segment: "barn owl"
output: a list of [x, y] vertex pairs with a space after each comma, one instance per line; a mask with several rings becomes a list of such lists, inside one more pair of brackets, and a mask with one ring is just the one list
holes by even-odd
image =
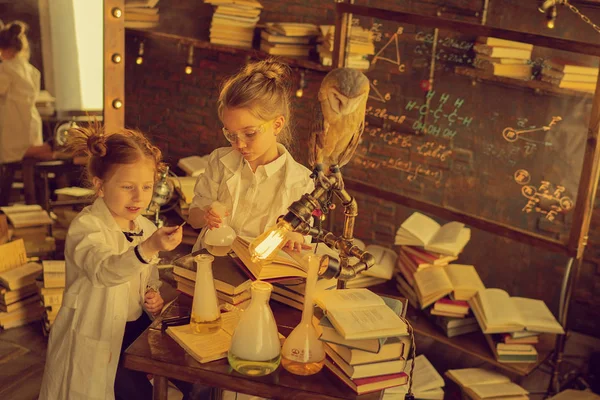
[[365, 111], [370, 87], [368, 78], [364, 74], [357, 70], [349, 68], [337, 68], [328, 73], [322, 81], [318, 95], [319, 104], [314, 109], [309, 147], [309, 162], [313, 169], [313, 176], [322, 181], [326, 174], [330, 172], [337, 176], [340, 189], [344, 188], [339, 169], [349, 162], [357, 147], [364, 128]]

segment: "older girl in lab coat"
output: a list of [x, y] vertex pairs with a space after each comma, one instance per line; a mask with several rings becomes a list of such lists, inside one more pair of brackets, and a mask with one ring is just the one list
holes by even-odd
[[[153, 314], [160, 313], [163, 301], [158, 291], [160, 283], [156, 266], [151, 262], [159, 252], [173, 250], [182, 240], [181, 227], [165, 227], [158, 229], [141, 214], [152, 198], [154, 182], [160, 165], [161, 152], [139, 132], [126, 130], [108, 135], [93, 130], [76, 129], [69, 132], [72, 150], [85, 150], [89, 156], [87, 174], [97, 193], [97, 199], [74, 219], [69, 228], [65, 245], [66, 283], [62, 306], [51, 330], [40, 400], [58, 400], [140, 398], [134, 395], [144, 393], [151, 398], [151, 387], [145, 375], [137, 382], [131, 381], [131, 392], [115, 391], [115, 375], [117, 382], [131, 378], [132, 371], [124, 371], [119, 365], [119, 359], [125, 347], [124, 338], [129, 343], [147, 326], [145, 310]], [[128, 387], [125, 383], [119, 387], [127, 391]]]
[[25, 32], [27, 26], [18, 20], [5, 26], [0, 22], [0, 78], [0, 205], [7, 205], [12, 179], [18, 163], [26, 157], [32, 157], [44, 159], [52, 158], [52, 152], [50, 146], [42, 143], [42, 129], [41, 118], [34, 103], [40, 91], [40, 72], [29, 63], [29, 47]]
[[[267, 60], [247, 64], [238, 74], [231, 77], [225, 82], [218, 99], [218, 113], [222, 123], [224, 136], [231, 143], [231, 147], [215, 149], [209, 157], [209, 163], [205, 172], [199, 176], [194, 191], [195, 195], [190, 208], [189, 223], [196, 228], [205, 227], [194, 247], [195, 251], [203, 246], [202, 240], [206, 230], [218, 227], [224, 217], [210, 206], [215, 200], [224, 203], [228, 211], [229, 224], [239, 236], [256, 237], [275, 224], [278, 217], [287, 212], [287, 207], [305, 193], [312, 191], [313, 185], [309, 170], [294, 160], [285, 147], [290, 141], [290, 130], [289, 67], [273, 60]], [[299, 233], [290, 233], [286, 245], [290, 249], [300, 250], [304, 245], [304, 238]]]

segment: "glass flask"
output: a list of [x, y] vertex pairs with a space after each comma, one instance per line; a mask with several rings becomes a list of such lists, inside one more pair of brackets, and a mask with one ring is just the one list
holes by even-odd
[[232, 337], [232, 341], [228, 354], [228, 360], [231, 367], [241, 374], [252, 376], [261, 376], [270, 374], [277, 369], [280, 363], [280, 343], [277, 326], [272, 312], [268, 303], [272, 289], [272, 284], [261, 281], [254, 281], [251, 287], [252, 296], [250, 305], [243, 313]]
[[282, 357], [281, 364], [288, 371], [297, 375], [312, 375], [318, 373], [323, 367], [325, 360], [325, 353], [323, 343], [319, 340], [319, 336], [312, 323], [313, 313], [313, 301], [317, 282], [320, 257], [312, 253], [305, 256], [304, 260], [308, 262], [308, 274], [305, 287], [305, 295], [302, 315], [302, 319], [287, 338], [282, 349]]
[[220, 202], [216, 201], [212, 203], [211, 208], [222, 218], [222, 222], [218, 228], [211, 229], [206, 232], [204, 239], [204, 246], [207, 250], [209, 252], [215, 256], [225, 256], [231, 249], [233, 242], [237, 236], [234, 230], [230, 227], [226, 221], [226, 206]]
[[193, 331], [197, 333], [212, 333], [218, 331], [221, 326], [221, 316], [214, 284], [212, 270], [212, 264], [214, 257], [208, 254], [199, 254], [194, 258], [197, 267], [193, 301], [190, 323]]

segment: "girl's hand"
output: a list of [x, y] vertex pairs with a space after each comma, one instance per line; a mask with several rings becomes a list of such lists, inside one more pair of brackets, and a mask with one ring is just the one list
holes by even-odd
[[176, 248], [182, 241], [182, 226], [172, 226], [170, 227], [164, 227], [160, 228], [149, 238], [140, 244], [143, 255], [149, 258], [153, 257], [158, 254], [159, 251], [170, 251]]
[[310, 249], [312, 246], [305, 244], [304, 240], [304, 236], [299, 233], [295, 232], [291, 232], [287, 234], [287, 241], [283, 248], [289, 250], [298, 252], [304, 249]]
[[[204, 216], [206, 227], [208, 227], [208, 229], [218, 228], [222, 222], [223, 222], [221, 217], [212, 206], [208, 206], [210, 207], [206, 209]], [[227, 212], [225, 212], [225, 216], [227, 216], [230, 214]]]
[[151, 289], [146, 292], [144, 298], [144, 308], [149, 312], [156, 316], [160, 313], [164, 305], [164, 301], [161, 296], [159, 292]]

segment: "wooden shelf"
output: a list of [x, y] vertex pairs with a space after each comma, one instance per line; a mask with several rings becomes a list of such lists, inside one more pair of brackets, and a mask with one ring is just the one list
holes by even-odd
[[[147, 30], [128, 28], [125, 31], [134, 35], [152, 39], [159, 39], [170, 40], [187, 44], [192, 45], [196, 48], [231, 54], [238, 55], [245, 55], [260, 58], [266, 58], [272, 55], [260, 50], [214, 44], [208, 41], [196, 38], [167, 33], [153, 30]], [[331, 70], [331, 67], [325, 66], [313, 61], [279, 56], [274, 56], [294, 68], [302, 68], [316, 71], [327, 72]]]
[[569, 89], [563, 89], [546, 82], [535, 80], [523, 80], [506, 77], [492, 75], [485, 71], [472, 67], [458, 66], [454, 68], [456, 74], [509, 86], [524, 88], [547, 94], [564, 96], [587, 97], [592, 98], [593, 94], [591, 93]]

